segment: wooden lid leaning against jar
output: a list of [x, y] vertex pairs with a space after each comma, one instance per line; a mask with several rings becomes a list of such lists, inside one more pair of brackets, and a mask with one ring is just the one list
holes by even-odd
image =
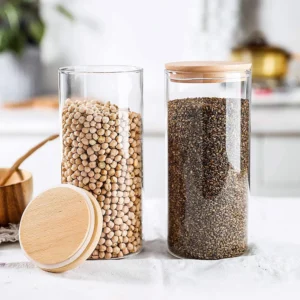
[[172, 62], [164, 64], [167, 71], [172, 82], [187, 83], [213, 83], [245, 81], [248, 77], [251, 71], [251, 63], [245, 62], [217, 61], [183, 61], [179, 62]]
[[29, 203], [22, 217], [19, 234], [21, 247], [25, 255], [40, 268], [46, 271], [57, 273], [66, 271], [76, 267], [89, 258], [96, 247], [101, 235], [103, 222], [102, 212], [99, 204], [93, 195], [83, 189], [71, 185], [63, 184], [45, 191], [39, 195]]

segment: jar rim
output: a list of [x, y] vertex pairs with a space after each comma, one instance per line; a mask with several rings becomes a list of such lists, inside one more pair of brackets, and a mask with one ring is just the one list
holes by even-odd
[[137, 66], [125, 65], [77, 65], [73, 66], [69, 66], [61, 67], [58, 70], [60, 74], [101, 74], [120, 73], [141, 73], [143, 72], [143, 68]]
[[240, 71], [232, 71], [214, 72], [212, 71], [208, 73], [203, 71], [201, 72], [190, 72], [178, 71], [164, 70], [167, 77], [171, 82], [184, 83], [214, 83], [235, 82], [239, 82], [246, 81], [250, 79], [252, 74], [251, 69], [242, 72]]

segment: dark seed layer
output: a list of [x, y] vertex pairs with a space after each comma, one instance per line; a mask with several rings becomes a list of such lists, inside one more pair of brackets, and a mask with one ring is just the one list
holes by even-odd
[[249, 99], [199, 98], [189, 98], [173, 100], [168, 102], [168, 156], [169, 228], [168, 242], [170, 251], [179, 257], [201, 259], [218, 259], [237, 256], [245, 252], [247, 245], [247, 205], [249, 185]]

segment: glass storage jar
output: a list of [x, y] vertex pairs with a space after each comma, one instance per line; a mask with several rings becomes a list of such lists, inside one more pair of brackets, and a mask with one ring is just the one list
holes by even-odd
[[217, 62], [176, 62], [166, 64], [167, 135], [168, 179], [168, 249], [174, 256], [182, 258], [205, 259], [218, 259], [238, 256], [244, 253], [247, 248], [247, 206], [249, 190], [250, 170], [249, 162], [250, 154], [250, 109], [251, 87], [251, 64], [247, 63]]
[[103, 213], [103, 231], [97, 246], [90, 259], [101, 259], [122, 258], [141, 251], [142, 245], [142, 195], [143, 173], [142, 144], [142, 134], [143, 72], [141, 68], [129, 66], [76, 66], [59, 68], [59, 89], [61, 124], [62, 150], [61, 182], [71, 184], [89, 191], [97, 198]]

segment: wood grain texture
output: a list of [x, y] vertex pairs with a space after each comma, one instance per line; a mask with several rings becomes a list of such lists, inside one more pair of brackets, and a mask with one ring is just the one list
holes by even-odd
[[249, 75], [245, 72], [251, 69], [251, 63], [228, 62], [224, 61], [217, 62], [185, 61], [182, 62], [178, 62], [168, 63], [164, 66], [168, 72], [168, 75], [171, 82], [184, 83], [212, 83], [233, 82], [237, 82], [246, 81]]
[[166, 70], [172, 71], [183, 72], [194, 72], [204, 73], [227, 72], [244, 72], [251, 69], [251, 63], [245, 62], [220, 61], [180, 61], [178, 62], [174, 62], [166, 63], [165, 66]]
[[5, 103], [4, 102], [3, 107], [13, 109], [29, 108], [48, 109], [58, 109], [59, 107], [59, 103], [57, 95], [45, 95], [43, 96], [39, 96], [29, 99], [26, 100], [22, 102], [16, 103]]
[[[0, 186], [0, 226], [7, 226], [9, 223], [18, 224], [25, 209], [32, 197], [33, 189], [33, 181], [31, 173], [27, 171], [23, 170], [19, 170], [14, 172], [4, 186]], [[10, 170], [8, 169], [0, 168], [0, 180]]]
[[[46, 271], [53, 272], [63, 272], [75, 267], [87, 259], [94, 250], [100, 238], [102, 227], [102, 213], [99, 205], [95, 198], [89, 193], [82, 189], [66, 185], [62, 185], [46, 191], [34, 199], [30, 204], [23, 215], [20, 227], [20, 242], [23, 250], [29, 259]], [[95, 219], [91, 219], [91, 212], [95, 213]]]
[[20, 238], [23, 248], [28, 256], [37, 263], [49, 265], [61, 263], [74, 255], [81, 247], [87, 235], [90, 225], [90, 215], [88, 206], [82, 195], [71, 189], [63, 187], [58, 187], [46, 191], [35, 198], [28, 207], [23, 216], [20, 227]]
[[50, 269], [44, 269], [42, 270], [54, 273], [61, 273], [75, 268], [81, 264], [88, 259], [96, 247], [100, 239], [102, 230], [103, 223], [103, 219], [102, 214], [99, 203], [98, 202], [95, 197], [90, 194], [91, 193], [86, 192], [88, 195], [92, 203], [95, 213], [95, 222], [93, 234], [91, 239], [88, 245], [80, 257], [71, 263], [63, 267], [49, 270]]

